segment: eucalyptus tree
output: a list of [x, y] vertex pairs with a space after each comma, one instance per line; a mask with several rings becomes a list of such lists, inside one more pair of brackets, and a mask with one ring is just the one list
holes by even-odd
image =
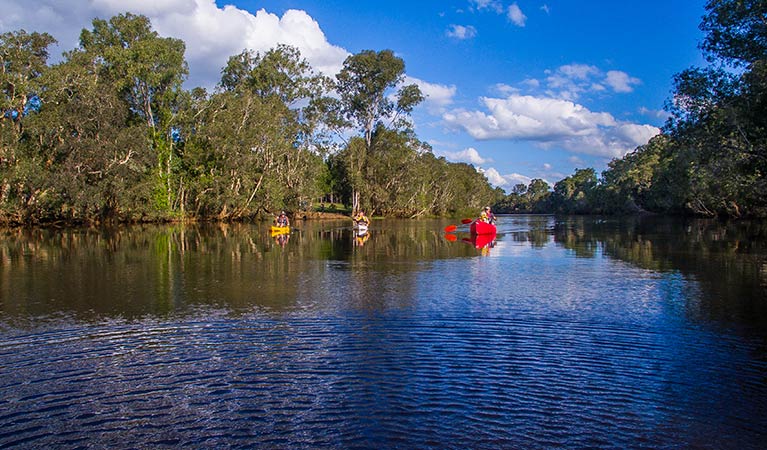
[[22, 216], [22, 206], [28, 205], [30, 201], [34, 203], [33, 190], [25, 181], [27, 171], [35, 170], [27, 160], [18, 160], [25, 118], [33, 99], [38, 101], [41, 88], [40, 77], [47, 71], [48, 47], [57, 41], [46, 33], [28, 33], [22, 30], [0, 34], [0, 206], [3, 212], [0, 220], [19, 221]]
[[195, 183], [190, 194], [191, 208], [198, 215], [214, 214], [220, 218], [238, 218], [255, 215], [258, 211], [280, 208], [299, 209], [305, 201], [319, 196], [318, 186], [324, 166], [321, 156], [312, 148], [313, 125], [305, 117], [303, 111], [310, 99], [323, 94], [323, 79], [314, 73], [296, 49], [286, 46], [279, 46], [263, 54], [246, 51], [230, 58], [223, 70], [219, 90], [206, 101], [195, 106], [196, 111], [181, 132], [185, 135], [184, 150], [188, 172]]
[[321, 158], [325, 153], [326, 138], [322, 133], [322, 128], [314, 111], [315, 106], [314, 101], [321, 98], [330, 89], [330, 80], [326, 77], [316, 73], [297, 48], [283, 44], [278, 45], [262, 54], [246, 51], [230, 59], [222, 74], [221, 87], [227, 90], [235, 90], [240, 86], [262, 99], [275, 99], [285, 105], [283, 121], [288, 132], [294, 137], [293, 150], [285, 152], [278, 174], [282, 183], [287, 189], [280, 202], [294, 209], [306, 206], [311, 199], [319, 196], [316, 189], [325, 168]]
[[[658, 204], [658, 180], [656, 176], [660, 170], [661, 161], [668, 148], [669, 140], [667, 135], [661, 134], [651, 139], [648, 143], [627, 154], [623, 158], [611, 160], [608, 164], [608, 169], [602, 172], [602, 187], [604, 191], [603, 201], [606, 202], [602, 205], [605, 212], [635, 212], [641, 210], [660, 211], [665, 209]], [[660, 197], [668, 198], [665, 194]]]
[[25, 132], [24, 152], [30, 165], [25, 176], [29, 194], [37, 199], [35, 205], [29, 205], [28, 220], [46, 220], [95, 221], [105, 219], [132, 220], [150, 216], [151, 170], [155, 162], [146, 128], [133, 120], [119, 92], [109, 83], [104, 83], [92, 69], [91, 60], [81, 53], [73, 52], [61, 63], [51, 67], [43, 78], [44, 88], [40, 93], [42, 105], [38, 113], [30, 115]]
[[[475, 215], [483, 206], [494, 204], [495, 193], [491, 187], [485, 175], [470, 164], [448, 162], [442, 157], [437, 158], [430, 152], [422, 152], [416, 167], [416, 175], [413, 181], [419, 189], [420, 204], [429, 207], [428, 213], [439, 215]], [[418, 213], [424, 212], [420, 209]]]
[[425, 146], [415, 138], [414, 134], [394, 131], [380, 125], [376, 128], [372, 141], [372, 148], [369, 157], [366, 179], [366, 184], [369, 190], [368, 194], [371, 210], [385, 214], [408, 215], [420, 215], [431, 211], [431, 205], [420, 193], [419, 173], [417, 171], [420, 153]]
[[594, 168], [587, 168], [585, 169], [576, 169], [573, 175], [567, 177], [555, 183], [550, 199], [552, 209], [558, 212], [565, 213], [585, 213], [591, 211], [594, 207], [595, 193], [598, 181]]
[[188, 72], [187, 64], [184, 58], [185, 44], [179, 39], [161, 37], [152, 29], [150, 21], [146, 16], [124, 13], [113, 17], [108, 20], [93, 19], [93, 30], [82, 30], [80, 37], [80, 47], [72, 53], [80, 53], [89, 60], [100, 80], [110, 83], [118, 92], [135, 120], [143, 122], [148, 130], [157, 159], [154, 204], [159, 210], [169, 212], [172, 204], [174, 155], [175, 150], [172, 132], [177, 107], [176, 103], [183, 82]]
[[674, 77], [674, 95], [667, 107], [673, 115], [665, 130], [674, 139], [668, 148], [672, 151], [663, 167], [676, 172], [663, 175], [687, 194], [682, 199], [685, 209], [695, 213], [707, 215], [767, 215], [767, 184], [764, 180], [767, 169], [767, 67], [767, 3], [763, 0], [710, 0], [706, 5], [707, 12], [701, 24], [701, 29], [706, 35], [700, 46], [710, 66], [705, 68], [689, 68]]
[[526, 195], [526, 202], [529, 206], [529, 210], [534, 213], [551, 212], [549, 200], [551, 196], [551, 189], [548, 183], [542, 179], [532, 179], [528, 185]]
[[148, 127], [153, 128], [158, 125], [157, 111], [170, 107], [170, 95], [180, 88], [188, 72], [187, 65], [184, 58], [185, 44], [181, 39], [159, 37], [157, 32], [152, 30], [150, 20], [145, 16], [126, 13], [112, 17], [108, 20], [96, 19], [92, 20], [93, 30], [82, 30], [80, 37], [80, 51], [92, 57], [92, 61], [100, 76], [107, 78], [121, 94], [131, 110], [144, 120]]
[[[339, 98], [326, 101], [324, 106], [329, 115], [328, 124], [341, 128], [351, 127], [360, 131], [364, 142], [364, 148], [354, 152], [356, 157], [354, 161], [350, 161], [349, 172], [359, 179], [363, 178], [366, 169], [368, 154], [373, 148], [373, 134], [379, 124], [394, 130], [407, 130], [412, 128], [409, 116], [415, 106], [421, 102], [424, 98], [416, 84], [403, 85], [405, 78], [405, 63], [390, 50], [375, 51], [365, 50], [357, 54], [347, 57], [340, 72], [336, 76], [335, 89]], [[355, 181], [352, 185], [352, 209], [357, 209], [360, 203], [359, 192], [363, 187]]]
[[47, 68], [47, 61], [49, 56], [48, 47], [57, 41], [47, 33], [28, 33], [22, 29], [18, 31], [3, 33], [0, 38], [0, 124], [19, 123], [25, 112], [29, 101], [39, 90], [39, 78]]

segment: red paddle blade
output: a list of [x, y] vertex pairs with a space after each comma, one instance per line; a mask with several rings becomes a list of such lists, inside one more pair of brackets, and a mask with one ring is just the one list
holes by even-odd
[[457, 236], [452, 234], [445, 234], [445, 239], [451, 242], [453, 242], [457, 240]]
[[462, 219], [461, 222], [463, 224], [468, 224], [474, 221], [473, 219], [465, 218], [466, 219]]
[[444, 231], [447, 233], [449, 233], [456, 230], [457, 228], [457, 226], [455, 225], [450, 225], [446, 227], [445, 227]]

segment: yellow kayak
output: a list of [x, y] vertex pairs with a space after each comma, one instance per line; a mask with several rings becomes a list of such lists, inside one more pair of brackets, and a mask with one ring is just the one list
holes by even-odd
[[271, 226], [270, 229], [272, 235], [288, 233], [290, 232], [290, 227], [288, 226]]

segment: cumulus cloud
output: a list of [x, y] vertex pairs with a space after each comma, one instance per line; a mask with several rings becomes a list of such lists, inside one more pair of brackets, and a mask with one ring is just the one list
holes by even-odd
[[503, 176], [494, 168], [490, 168], [483, 171], [484, 175], [486, 176], [490, 184], [501, 187], [505, 186], [509, 184], [507, 178]]
[[656, 127], [617, 121], [611, 114], [604, 112], [594, 112], [583, 106], [570, 101], [551, 98], [517, 95], [511, 95], [506, 98], [481, 98], [485, 111], [459, 109], [443, 113], [443, 120], [451, 127], [464, 130], [477, 140], [501, 139], [537, 142], [542, 147], [560, 147], [572, 152], [612, 158], [619, 157], [645, 143], [660, 131]]
[[633, 91], [633, 86], [642, 82], [639, 79], [634, 77], [630, 77], [627, 73], [620, 71], [612, 70], [607, 72], [605, 79], [605, 83], [609, 86], [616, 92], [626, 93]]
[[439, 114], [444, 111], [446, 107], [453, 103], [457, 88], [454, 84], [450, 86], [427, 82], [423, 80], [406, 75], [404, 84], [415, 84], [418, 86], [425, 98], [424, 105], [432, 114]]
[[519, 7], [517, 3], [513, 3], [513, 4], [509, 6], [507, 12], [507, 16], [511, 22], [520, 27], [524, 27], [526, 22], [527, 18]]
[[545, 80], [546, 91], [552, 96], [569, 100], [576, 100], [584, 91], [588, 91], [593, 85], [593, 79], [600, 74], [600, 70], [595, 66], [583, 64], [571, 64], [561, 66], [555, 70], [550, 70], [546, 71], [547, 76]]
[[508, 95], [520, 93], [520, 89], [504, 83], [498, 83], [492, 86], [492, 90], [500, 95]]
[[470, 147], [461, 151], [455, 152], [441, 152], [441, 154], [451, 161], [456, 162], [463, 162], [472, 164], [476, 166], [487, 163], [493, 161], [491, 159], [483, 158], [475, 148]]
[[635, 85], [641, 84], [641, 80], [622, 71], [612, 70], [605, 73], [596, 66], [584, 64], [568, 64], [545, 72], [546, 76], [543, 83], [545, 93], [552, 97], [575, 101], [584, 93], [595, 92], [605, 92], [609, 89], [616, 93], [632, 93]]
[[[527, 186], [529, 185], [533, 178], [533, 177], [528, 176], [514, 172], [510, 174], [501, 174], [497, 169], [490, 167], [491, 168], [479, 170], [487, 177], [489, 183], [497, 187], [501, 187], [509, 193], [515, 185], [520, 184]], [[552, 185], [550, 182], [543, 178], [542, 178], [547, 184]]]
[[147, 16], [150, 20], [155, 31], [162, 36], [182, 39], [186, 44], [186, 58], [190, 67], [189, 85], [211, 87], [220, 79], [220, 72], [229, 57], [238, 54], [246, 49], [263, 52], [275, 47], [279, 43], [295, 46], [316, 70], [329, 75], [337, 74], [349, 53], [345, 49], [330, 44], [316, 21], [303, 11], [289, 9], [281, 17], [261, 9], [254, 13], [229, 5], [220, 8], [213, 0], [137, 0], [129, 3], [119, 0], [36, 0], [33, 5], [23, 5], [15, 0], [0, 0], [0, 9], [3, 13], [0, 23], [0, 28], [9, 30], [22, 29], [29, 31], [47, 31], [59, 40], [61, 51], [70, 50], [78, 45], [78, 35], [83, 28], [90, 29], [93, 18], [108, 19], [115, 15], [128, 11]]
[[476, 28], [470, 25], [466, 26], [458, 25], [451, 25], [447, 32], [446, 31], [447, 36], [457, 39], [462, 40], [468, 39], [472, 38], [476, 36], [477, 32]]

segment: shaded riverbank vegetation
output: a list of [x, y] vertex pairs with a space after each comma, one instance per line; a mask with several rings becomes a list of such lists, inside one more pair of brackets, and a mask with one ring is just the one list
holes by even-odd
[[283, 209], [296, 213], [315, 210], [324, 202], [340, 202], [352, 208], [365, 207], [369, 213], [405, 217], [455, 214], [462, 209], [478, 209], [499, 195], [473, 166], [438, 159], [413, 131], [409, 113], [424, 98], [416, 85], [404, 85], [405, 62], [390, 51], [365, 51], [349, 57], [334, 79], [317, 74], [293, 47], [279, 46], [263, 54], [245, 51], [230, 58], [213, 93], [201, 88], [185, 90], [182, 86], [188, 73], [183, 40], [159, 37], [146, 17], [124, 13], [107, 20], [95, 19], [91, 30], [82, 30], [79, 47], [64, 54], [61, 63], [49, 64], [48, 48], [56, 41], [46, 33], [18, 31], [0, 35], [0, 112], [0, 221], [11, 224], [63, 222], [76, 223], [184, 220], [237, 220], [255, 218]]
[[767, 217], [767, 29], [764, 25], [767, 1], [709, 0], [700, 28], [707, 34], [700, 46], [710, 64], [704, 68], [690, 68], [674, 76], [674, 90], [666, 108], [670, 116], [660, 135], [621, 158], [611, 161], [603, 174], [586, 167], [551, 185], [539, 178], [513, 187], [509, 193], [493, 187], [476, 167], [439, 158], [415, 134], [409, 114], [424, 98], [417, 85], [404, 85], [405, 63], [390, 50], [367, 50], [348, 57], [334, 78], [318, 75], [294, 47], [280, 46], [261, 54], [248, 51], [230, 57], [213, 92], [182, 87], [188, 73], [183, 40], [159, 37], [146, 17], [126, 14], [92, 22], [93, 28], [82, 30], [79, 47], [64, 54], [60, 62], [50, 65], [48, 49], [55, 41], [48, 33], [17, 31], [0, 34], [0, 222], [8, 224], [130, 222], [255, 219], [285, 209], [301, 217], [329, 203], [339, 203], [352, 210], [363, 206], [369, 214], [397, 217], [454, 216], [472, 214], [488, 203], [499, 213], [622, 214], [644, 212], [739, 217]]
[[496, 207], [496, 212], [540, 212], [577, 214], [592, 213], [610, 214], [643, 212], [738, 217], [767, 217], [767, 25], [767, 2], [760, 0], [709, 0], [700, 27], [706, 36], [699, 46], [710, 65], [704, 68], [690, 68], [676, 75], [671, 99], [667, 101], [666, 109], [670, 115], [660, 135], [621, 158], [611, 161], [599, 178], [593, 168], [578, 169], [571, 175], [550, 186], [542, 179], [532, 180], [528, 185], [518, 184]]

